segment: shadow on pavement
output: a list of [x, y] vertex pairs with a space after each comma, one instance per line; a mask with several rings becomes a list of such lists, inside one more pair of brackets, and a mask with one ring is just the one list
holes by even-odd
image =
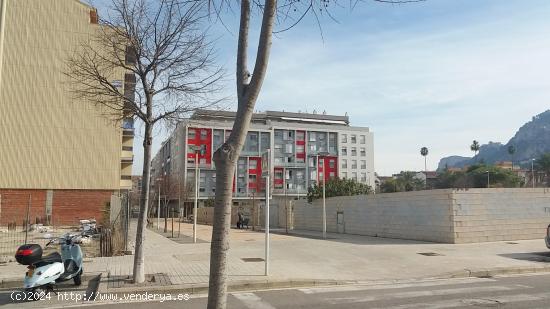
[[[178, 232], [176, 231], [173, 232], [174, 237], [172, 237], [172, 233], [171, 231], [165, 232], [161, 229], [162, 230], [153, 229], [155, 228], [150, 228], [149, 230], [165, 237], [170, 240], [175, 242], [179, 244], [190, 244], [194, 243], [193, 241], [193, 237], [181, 234], [181, 232], [178, 237]], [[197, 238], [197, 243], [209, 243], [211, 242], [207, 241]]]
[[545, 263], [550, 263], [550, 251], [546, 251], [544, 252], [520, 253], [518, 253], [499, 254], [499, 256], [518, 260]]
[[[360, 245], [407, 245], [430, 244], [438, 244], [438, 243], [422, 241], [410, 240], [372, 236], [345, 234], [327, 233], [327, 241]], [[296, 230], [292, 230], [287, 234], [285, 230], [276, 229], [270, 231], [270, 233], [292, 237], [323, 240], [322, 234], [319, 232]]]

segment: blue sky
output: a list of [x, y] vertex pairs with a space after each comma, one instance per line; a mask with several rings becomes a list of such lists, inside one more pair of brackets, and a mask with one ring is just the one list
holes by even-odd
[[[342, 115], [347, 112], [353, 125], [370, 127], [374, 133], [375, 169], [381, 176], [405, 170], [423, 170], [424, 161], [418, 152], [423, 145], [429, 148], [428, 169], [435, 169], [440, 158], [449, 155], [472, 155], [469, 146], [474, 138], [485, 144], [490, 141], [507, 142], [521, 125], [550, 107], [550, 0], [429, 0], [425, 2], [399, 5], [383, 4], [365, 0], [352, 10], [344, 8], [333, 11], [338, 22], [322, 17], [322, 36], [313, 18], [306, 19], [296, 27], [275, 37], [267, 76], [257, 104], [257, 110], [318, 111]], [[228, 72], [227, 96], [235, 92], [234, 81], [237, 22], [239, 16], [228, 14], [223, 18], [229, 32], [218, 22], [212, 27], [211, 36], [217, 39], [218, 61]], [[141, 140], [136, 140], [136, 159], [134, 171], [137, 175], [141, 172]], [[167, 134], [164, 130], [158, 130], [154, 152]], [[256, 51], [252, 40], [250, 54]]]

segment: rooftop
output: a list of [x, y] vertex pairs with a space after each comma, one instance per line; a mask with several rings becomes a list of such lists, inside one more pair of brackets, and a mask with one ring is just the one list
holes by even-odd
[[[349, 118], [347, 115], [343, 116], [312, 113], [291, 112], [277, 111], [264, 111], [266, 112], [254, 113], [252, 117], [252, 123], [261, 123], [265, 124], [268, 121], [295, 122], [300, 122], [326, 124], [343, 125], [349, 126]], [[202, 110], [197, 110], [190, 118], [194, 120], [220, 120], [233, 121], [236, 115], [236, 112], [230, 111]]]

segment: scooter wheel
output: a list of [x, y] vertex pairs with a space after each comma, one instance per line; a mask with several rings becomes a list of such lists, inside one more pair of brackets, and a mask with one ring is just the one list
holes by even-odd
[[76, 286], [80, 286], [81, 284], [81, 280], [82, 270], [74, 277], [73, 278], [74, 283]]

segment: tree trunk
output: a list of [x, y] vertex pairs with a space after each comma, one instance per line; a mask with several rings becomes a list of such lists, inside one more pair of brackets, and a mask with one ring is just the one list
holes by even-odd
[[232, 194], [233, 178], [236, 164], [245, 141], [256, 101], [266, 74], [271, 46], [273, 25], [275, 18], [277, 4], [276, 0], [265, 0], [260, 36], [254, 69], [250, 82], [248, 82], [250, 77], [247, 67], [247, 53], [251, 3], [250, 0], [241, 0], [241, 8], [236, 71], [238, 108], [234, 124], [229, 138], [214, 154], [213, 158], [216, 168], [216, 181], [215, 204], [211, 249], [209, 285], [208, 302], [208, 309], [226, 309], [227, 295], [227, 253], [229, 249], [229, 240], [228, 235], [230, 231]]
[[138, 223], [136, 234], [134, 259], [133, 276], [134, 283], [143, 283], [145, 279], [144, 257], [143, 252], [144, 232], [146, 227], [147, 213], [149, 201], [150, 168], [152, 140], [152, 125], [145, 123], [145, 132], [143, 145], [144, 153], [141, 199]]

